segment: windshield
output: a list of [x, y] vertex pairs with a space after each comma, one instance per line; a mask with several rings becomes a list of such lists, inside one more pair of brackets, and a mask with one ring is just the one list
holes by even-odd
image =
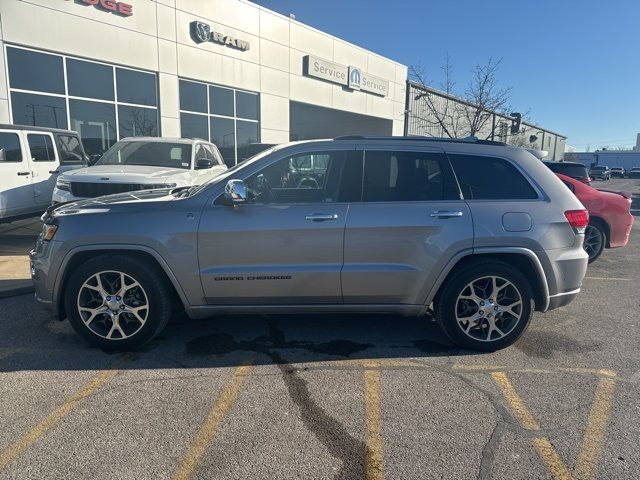
[[95, 165], [130, 165], [153, 166], [169, 168], [187, 169], [191, 169], [191, 152], [192, 148], [191, 144], [183, 143], [160, 142], [146, 141], [126, 141], [122, 142], [118, 142], [105, 153]]
[[607, 168], [605, 167], [599, 166], [595, 166], [590, 169], [595, 170], [604, 170]]

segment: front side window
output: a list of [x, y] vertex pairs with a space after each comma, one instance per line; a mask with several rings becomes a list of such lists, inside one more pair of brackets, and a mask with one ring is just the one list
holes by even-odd
[[357, 157], [362, 154], [354, 151], [331, 151], [327, 152], [308, 153], [284, 158], [272, 164], [250, 177], [246, 182], [253, 203], [285, 204], [296, 203], [328, 203], [352, 201], [354, 194], [359, 196], [361, 183], [352, 180], [357, 177], [361, 167], [361, 162]]
[[13, 162], [17, 163], [22, 161], [22, 157], [20, 143], [18, 135], [14, 133], [0, 132], [0, 163], [5, 163]]
[[55, 154], [53, 144], [50, 135], [32, 134], [28, 134], [27, 137], [30, 151], [33, 161], [40, 162], [50, 162], [55, 161]]
[[528, 181], [518, 169], [507, 160], [495, 157], [463, 154], [450, 154], [449, 157], [465, 199], [488, 200], [521, 200], [538, 198], [537, 193]]
[[135, 165], [154, 166], [167, 168], [190, 169], [191, 165], [191, 158], [192, 146], [188, 144], [167, 142], [125, 141], [116, 144], [102, 156], [96, 165]]
[[69, 135], [56, 135], [57, 140], [61, 164], [84, 164], [85, 162], [84, 154], [82, 146], [78, 137]]
[[444, 170], [446, 159], [443, 154], [424, 152], [400, 151], [365, 151], [365, 159], [363, 189], [363, 202], [434, 201], [455, 198], [451, 194]]

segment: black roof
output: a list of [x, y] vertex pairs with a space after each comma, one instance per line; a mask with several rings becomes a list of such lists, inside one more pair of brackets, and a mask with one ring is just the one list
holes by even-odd
[[431, 137], [421, 136], [371, 136], [349, 135], [347, 136], [342, 136], [334, 138], [334, 140], [377, 140], [412, 141], [461, 143], [468, 143], [484, 145], [507, 146], [507, 143], [488, 140], [481, 140], [474, 137], [460, 138]]
[[73, 133], [78, 135], [78, 132], [71, 130], [54, 128], [35, 126], [28, 125], [8, 124], [0, 124], [0, 128], [4, 129], [23, 130], [39, 131], [57, 133]]

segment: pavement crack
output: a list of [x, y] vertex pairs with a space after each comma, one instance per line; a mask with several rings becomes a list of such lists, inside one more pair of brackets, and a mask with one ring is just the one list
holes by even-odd
[[478, 480], [487, 480], [492, 478], [492, 470], [495, 459], [496, 451], [502, 439], [505, 429], [505, 423], [499, 418], [492, 432], [482, 450], [481, 461], [479, 471], [477, 476]]
[[[364, 477], [364, 453], [366, 449], [364, 442], [353, 437], [341, 423], [330, 415], [314, 401], [308, 387], [307, 381], [298, 375], [299, 371], [291, 366], [278, 352], [270, 350], [266, 352], [280, 370], [291, 399], [299, 408], [302, 421], [305, 426], [329, 452], [332, 456], [342, 462], [342, 467], [335, 476], [335, 480], [349, 480]], [[269, 324], [270, 335], [275, 347], [278, 343], [284, 343], [284, 333], [278, 329], [276, 322], [271, 320]]]

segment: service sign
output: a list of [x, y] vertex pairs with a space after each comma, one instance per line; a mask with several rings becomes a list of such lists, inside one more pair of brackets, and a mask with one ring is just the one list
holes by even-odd
[[360, 90], [382, 96], [387, 96], [389, 91], [389, 81], [382, 78], [371, 75], [354, 66], [347, 66], [343, 65], [311, 55], [306, 55], [303, 59], [303, 71], [304, 75], [317, 78], [344, 86], [352, 90]]

